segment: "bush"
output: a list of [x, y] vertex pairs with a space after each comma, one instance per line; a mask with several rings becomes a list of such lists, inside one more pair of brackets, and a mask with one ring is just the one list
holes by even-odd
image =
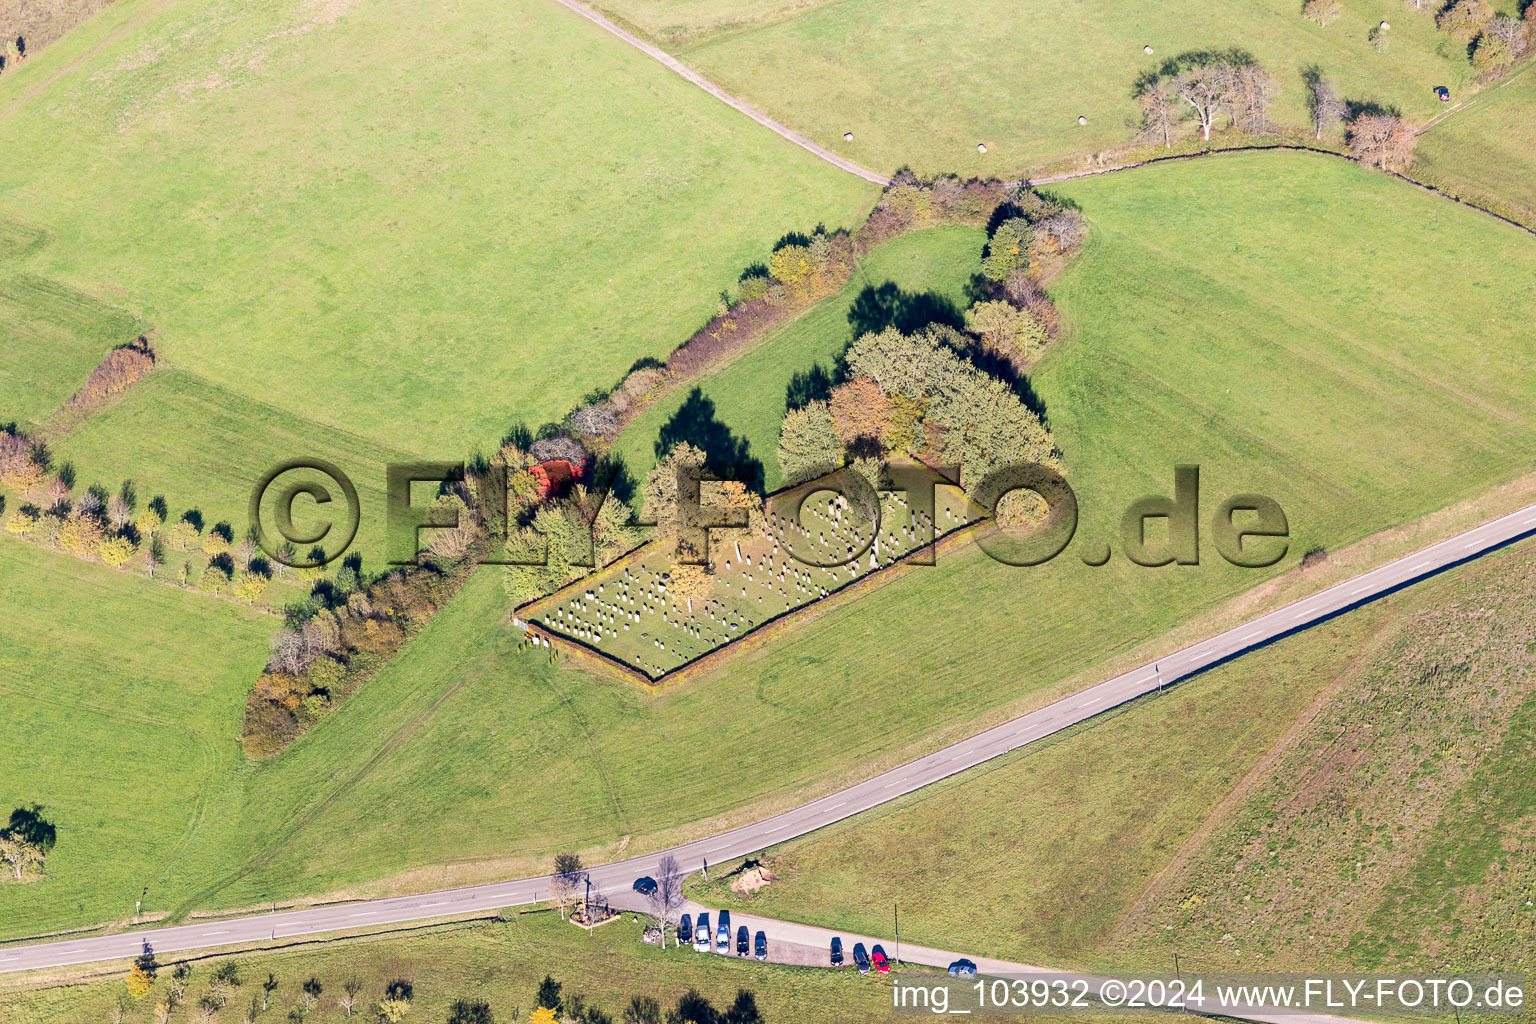
[[154, 368], [155, 360], [146, 338], [140, 337], [134, 343], [111, 351], [91, 373], [86, 382], [67, 402], [70, 407], [88, 409], [121, 392], [146, 375]]
[[1474, 69], [1480, 74], [1489, 78], [1498, 78], [1516, 58], [1509, 43], [1505, 40], [1485, 34], [1479, 36], [1471, 58]]
[[1340, 0], [1306, 0], [1302, 12], [1304, 16], [1325, 27], [1337, 19], [1342, 12]]

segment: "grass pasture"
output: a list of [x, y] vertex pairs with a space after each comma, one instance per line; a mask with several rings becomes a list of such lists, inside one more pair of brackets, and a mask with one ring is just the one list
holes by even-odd
[[[485, 572], [377, 679], [263, 772], [261, 807], [324, 807], [323, 813], [292, 812], [282, 828], [252, 825], [265, 850], [219, 900], [237, 904], [264, 889], [348, 889], [380, 876], [445, 880], [535, 865], [565, 844], [611, 856], [625, 835], [631, 851], [776, 806], [880, 759], [914, 755], [989, 713], [1170, 629], [1271, 576], [1224, 565], [1207, 546], [1202, 566], [1147, 571], [1117, 556], [1103, 569], [1082, 565], [1075, 548], [1040, 570], [1013, 570], [965, 548], [708, 670], [656, 698], [538, 654], [511, 655], [518, 634], [499, 625], [506, 609]], [[1207, 511], [1223, 495], [1254, 489], [1274, 496], [1290, 513], [1294, 539], [1284, 569], [1314, 543], [1332, 548], [1463, 499], [1523, 471], [1536, 442], [1524, 434], [1530, 382], [1519, 371], [1536, 244], [1479, 214], [1337, 161], [1258, 153], [1150, 169], [1076, 185], [1072, 193], [1097, 225], [1093, 244], [1056, 284], [1070, 331], [1033, 374], [1083, 507], [1080, 540], [1112, 538], [1124, 506], [1140, 494], [1169, 492], [1174, 463], [1202, 463]], [[564, 751], [557, 784], [548, 774], [550, 750]], [[869, 700], [867, 679], [900, 681]], [[397, 818], [376, 821], [370, 809], [388, 801]], [[433, 650], [454, 650], [448, 665]]]
[[736, 896], [727, 870], [692, 889], [695, 898], [753, 912], [853, 930], [889, 930], [890, 905], [899, 902], [904, 937], [933, 945], [964, 933], [978, 952], [1054, 965], [1163, 971], [1177, 950], [1186, 971], [1462, 969], [1518, 965], [1529, 950], [1531, 864], [1522, 854], [1536, 809], [1526, 771], [1536, 737], [1536, 700], [1530, 681], [1536, 561], [1528, 543], [1251, 655], [941, 787], [769, 851], [763, 859], [780, 879], [756, 895]]
[[1473, 97], [1468, 109], [1454, 113], [1421, 137], [1412, 173], [1446, 190], [1536, 229], [1536, 73], [1529, 62], [1505, 80]]
[[[132, 341], [146, 328], [132, 314], [55, 282], [25, 274], [0, 277], [0, 364], [0, 422], [14, 421], [27, 433], [47, 422], [51, 414], [79, 388], [109, 350]], [[2, 221], [0, 231], [11, 234]], [[0, 239], [1, 247], [10, 239]]]
[[0, 79], [0, 119], [8, 154], [0, 170], [0, 212], [46, 228], [50, 241], [26, 260], [28, 271], [120, 302], [157, 326], [162, 357], [210, 383], [275, 406], [299, 423], [318, 422], [430, 459], [457, 458], [495, 445], [510, 422], [559, 418], [591, 387], [614, 381], [641, 356], [663, 356], [713, 314], [717, 294], [788, 229], [848, 225], [866, 209], [874, 188], [778, 138], [569, 11], [552, 4], [475, 2], [431, 14], [373, 0], [317, 6], [277, 0], [123, 0]]
[[[413, 460], [405, 450], [339, 429], [299, 419], [285, 411], [173, 367], [157, 370], [54, 445], [56, 458], [72, 460], [83, 481], [99, 481], [113, 489], [121, 479], [134, 479], [142, 501], [157, 493], [167, 498], [173, 522], [189, 509], [199, 510], [208, 525], [221, 521], [231, 523], [237, 540], [246, 534], [250, 493], [266, 472], [290, 459], [316, 457], [329, 461], [347, 474], [357, 488], [361, 513], [356, 541], [350, 550], [363, 554], [365, 571], [384, 571], [386, 465]], [[331, 522], [339, 532], [346, 518], [303, 498], [294, 503], [295, 520], [302, 525]], [[312, 475], [298, 470], [281, 478], [283, 484]], [[273, 522], [269, 500], [262, 519], [270, 529]], [[336, 486], [314, 476], [334, 494]], [[170, 552], [173, 569], [180, 552]]]
[[[1096, 570], [1069, 553], [1039, 570], [1009, 569], [968, 548], [829, 610], [658, 695], [534, 652], [519, 654], [497, 568], [484, 569], [377, 677], [275, 759], [250, 770], [234, 839], [166, 901], [182, 909], [244, 906], [316, 893], [377, 893], [533, 873], [566, 847], [606, 860], [745, 821], [967, 733], [978, 723], [1244, 592], [1273, 575], [1224, 566], [1207, 545], [1202, 566], [1144, 570], [1118, 557]], [[1535, 449], [1530, 375], [1522, 373], [1536, 277], [1536, 243], [1480, 214], [1339, 161], [1270, 152], [1166, 165], [1074, 184], [1071, 193], [1096, 226], [1090, 246], [1053, 285], [1068, 327], [1032, 374], [1084, 510], [1079, 539], [1109, 538], [1126, 503], [1143, 494], [1169, 492], [1174, 463], [1200, 462], [1206, 509], [1236, 490], [1268, 492], [1290, 512], [1294, 539], [1284, 570], [1312, 543], [1333, 548], [1481, 492], [1525, 470]], [[777, 366], [769, 393], [776, 404], [795, 365]], [[102, 915], [63, 908], [55, 923], [89, 923]], [[838, 352], [848, 329], [839, 314], [826, 351]]]
[[163, 911], [169, 895], [186, 891], [238, 845], [243, 763], [237, 740], [245, 691], [265, 660], [271, 617], [7, 538], [0, 539], [0, 686], [0, 747], [9, 753], [0, 791], [6, 814], [15, 806], [40, 802], [59, 833], [42, 881], [0, 887], [0, 911], [6, 935], [47, 933], [81, 923], [129, 919], [144, 886], [147, 911]]
[[[682, 47], [684, 61], [839, 154], [888, 173], [906, 164], [923, 174], [952, 172], [1003, 177], [1129, 144], [1138, 112], [1130, 91], [1136, 77], [1163, 59], [1183, 51], [1238, 46], [1250, 51], [1279, 81], [1274, 116], [1282, 125], [1307, 125], [1303, 71], [1315, 65], [1335, 79], [1348, 98], [1393, 105], [1421, 121], [1437, 110], [1434, 85], [1460, 90], [1471, 80], [1471, 68], [1458, 44], [1436, 31], [1432, 18], [1406, 10], [1398, 0], [1345, 0], [1341, 17], [1326, 29], [1306, 19], [1292, 0], [1176, 0], [1132, 9], [1111, 0], [1051, 0], [1027, 8], [998, 3], [968, 5], [962, 15], [940, 0], [850, 0], [811, 5], [755, 25], [690, 41]], [[645, 24], [663, 5], [653, 0], [612, 0], [610, 7]], [[1389, 52], [1378, 54], [1365, 37], [1383, 19], [1391, 23]], [[722, 17], [717, 4], [699, 9], [700, 26]], [[765, 0], [753, 10], [778, 10], [778, 0]]]

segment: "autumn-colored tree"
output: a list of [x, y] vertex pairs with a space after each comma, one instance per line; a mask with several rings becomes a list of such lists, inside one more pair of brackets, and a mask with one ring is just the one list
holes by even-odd
[[205, 554], [212, 556], [228, 553], [230, 549], [230, 539], [221, 531], [214, 529], [205, 536], [202, 542], [202, 549]]
[[17, 833], [9, 832], [0, 832], [0, 859], [10, 868], [15, 881], [20, 881], [27, 875], [40, 873], [44, 860], [44, 852], [38, 844]]
[[126, 564], [136, 551], [136, 547], [129, 538], [122, 536], [117, 536], [102, 540], [98, 547], [98, 553], [103, 563], [114, 568], [118, 568]]
[[1166, 148], [1171, 148], [1172, 138], [1177, 131], [1180, 118], [1175, 98], [1161, 80], [1154, 78], [1148, 80], [1138, 89], [1137, 98], [1141, 111], [1143, 137], [1149, 140], [1161, 139]]
[[268, 582], [266, 576], [258, 572], [246, 571], [240, 573], [234, 582], [234, 593], [236, 597], [249, 605], [253, 605], [263, 594]]
[[834, 429], [839, 439], [847, 446], [865, 438], [881, 443], [889, 427], [892, 413], [890, 397], [869, 377], [857, 377], [835, 388], [829, 398], [828, 404]]
[[529, 1015], [527, 1024], [559, 1024], [559, 1019], [555, 1009], [547, 1007], [539, 1007]]
[[1388, 171], [1404, 169], [1411, 163], [1417, 140], [1416, 128], [1397, 115], [1388, 113], [1372, 113], [1359, 115], [1351, 122], [1348, 132], [1348, 145], [1351, 155], [1362, 162]]
[[770, 257], [768, 267], [770, 275], [787, 286], [794, 286], [806, 283], [817, 270], [816, 262], [809, 247], [800, 245], [786, 245], [775, 251]]
[[158, 965], [152, 953], [146, 952], [135, 958], [125, 982], [128, 992], [136, 999], [148, 994], [152, 987], [158, 972]]
[[1500, 76], [1516, 58], [1508, 41], [1501, 38], [1485, 33], [1478, 37], [1471, 58], [1474, 69], [1484, 77], [1492, 79]]
[[6, 521], [6, 531], [16, 535], [25, 535], [33, 529], [37, 522], [37, 515], [25, 508], [17, 508]]
[[1039, 351], [1049, 340], [1049, 333], [1045, 323], [1029, 311], [1017, 308], [1005, 301], [992, 300], [975, 303], [965, 314], [967, 330], [979, 337], [992, 348], [1005, 355], [1027, 358]]
[[59, 527], [57, 541], [61, 548], [75, 557], [84, 558], [97, 552], [105, 536], [104, 531], [98, 521], [90, 517], [80, 517], [65, 520]]
[[173, 547], [177, 550], [185, 551], [196, 541], [199, 535], [199, 531], [195, 523], [186, 519], [182, 519], [173, 526], [170, 532], [170, 541]]
[[1494, 18], [1496, 12], [1486, 0], [1460, 0], [1443, 9], [1437, 16], [1437, 26], [1459, 41], [1470, 44], [1481, 32], [1484, 26]]

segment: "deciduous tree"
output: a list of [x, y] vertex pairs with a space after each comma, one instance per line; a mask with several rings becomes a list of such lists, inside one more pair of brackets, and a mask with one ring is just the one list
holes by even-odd
[[843, 452], [827, 402], [816, 400], [799, 409], [790, 410], [782, 421], [777, 455], [785, 480], [793, 483], [818, 477], [837, 468], [843, 462]]
[[1358, 116], [1351, 122], [1348, 132], [1348, 145], [1350, 153], [1363, 163], [1389, 171], [1405, 169], [1411, 161], [1417, 141], [1417, 133], [1414, 127], [1396, 114], [1386, 113], [1371, 113]]

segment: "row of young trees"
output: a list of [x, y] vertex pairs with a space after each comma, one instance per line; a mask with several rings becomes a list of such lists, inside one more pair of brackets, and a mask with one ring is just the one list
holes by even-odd
[[[154, 1024], [168, 1024], [181, 1006], [187, 1009], [186, 1019], [196, 1024], [213, 1024], [238, 1011], [240, 1024], [254, 1024], [275, 1011], [291, 1024], [299, 1024], [331, 1005], [347, 1020], [357, 1015], [384, 1024], [400, 1024], [405, 1021], [413, 1005], [414, 985], [410, 980], [395, 978], [372, 993], [364, 982], [354, 976], [342, 983], [339, 989], [330, 988], [314, 975], [294, 985], [285, 985], [272, 973], [251, 988], [249, 999], [240, 998], [245, 984], [237, 961], [222, 960], [211, 971], [200, 995], [193, 999], [194, 967], [186, 961], [165, 972], [153, 952], [148, 949], [132, 962], [124, 985], [131, 999], [141, 1000], [160, 989], [152, 1009]], [[113, 1024], [122, 1024], [127, 1015], [127, 1004], [120, 1000], [114, 1008]], [[288, 1004], [285, 1015], [277, 1005], [280, 1001]], [[291, 991], [291, 998], [280, 994]]]
[[[618, 1018], [623, 1024], [764, 1024], [764, 1017], [751, 990], [739, 989], [730, 1006], [719, 1008], [695, 989], [690, 988], [680, 996], [672, 1007], [664, 1008], [656, 998], [644, 995], [633, 996], [620, 1012]], [[566, 992], [563, 983], [546, 974], [536, 993], [534, 1010], [528, 1015], [528, 1024], [614, 1024], [615, 1016], [587, 1001], [581, 994]], [[455, 1021], [450, 1016], [450, 1024], [496, 1024], [487, 1006], [481, 1016]]]
[[[252, 605], [265, 593], [268, 583], [283, 567], [257, 555], [254, 530], [237, 542], [233, 528], [223, 521], [206, 529], [200, 512], [189, 508], [176, 523], [167, 523], [168, 509], [164, 497], [157, 495], [141, 505], [134, 482], [127, 479], [114, 494], [98, 484], [76, 491], [75, 469], [68, 463], [55, 466], [49, 448], [11, 426], [0, 428], [0, 482], [18, 498], [3, 522], [7, 533], [37, 542], [79, 558], [97, 560], [118, 570], [138, 568], [154, 579], [176, 552], [201, 550], [208, 560], [194, 579], [193, 562], [185, 559], [171, 578], [182, 585], [192, 584], [209, 593], [225, 595]], [[0, 512], [7, 511], [0, 497]]]

